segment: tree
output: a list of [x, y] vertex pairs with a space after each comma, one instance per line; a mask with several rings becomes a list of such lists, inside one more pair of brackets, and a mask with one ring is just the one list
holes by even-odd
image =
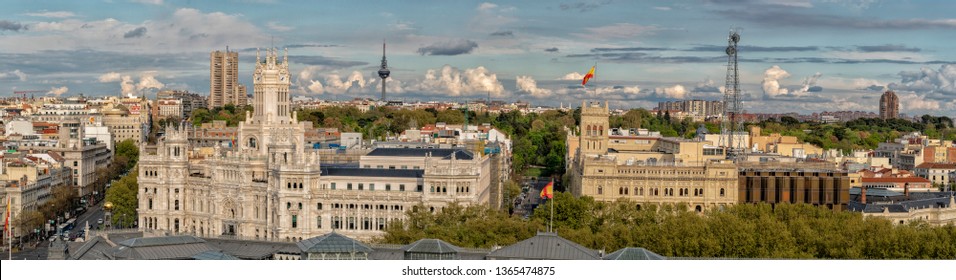
[[128, 159], [128, 166], [133, 166], [137, 163], [139, 155], [139, 149], [135, 143], [132, 139], [126, 139], [120, 142], [115, 145], [116, 153], [114, 154], [118, 157], [120, 156], [124, 157]]
[[119, 180], [115, 181], [106, 192], [106, 201], [113, 203], [112, 218], [112, 223], [122, 227], [131, 227], [137, 216], [138, 199], [137, 196], [138, 187], [137, 178], [137, 172], [135, 168], [131, 172]]
[[446, 109], [448, 110], [439, 111], [437, 115], [437, 122], [444, 122], [447, 124], [463, 124], [465, 120], [463, 112], [459, 110], [451, 109]]

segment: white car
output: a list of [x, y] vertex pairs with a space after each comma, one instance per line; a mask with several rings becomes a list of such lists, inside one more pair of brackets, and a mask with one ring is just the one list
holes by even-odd
[[97, 224], [103, 224], [104, 222], [102, 218], [101, 218], [97, 220]]

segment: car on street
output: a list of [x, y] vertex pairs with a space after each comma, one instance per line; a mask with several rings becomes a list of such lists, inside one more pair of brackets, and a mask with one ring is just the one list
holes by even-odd
[[103, 224], [104, 222], [102, 218], [101, 218], [97, 220], [97, 224]]

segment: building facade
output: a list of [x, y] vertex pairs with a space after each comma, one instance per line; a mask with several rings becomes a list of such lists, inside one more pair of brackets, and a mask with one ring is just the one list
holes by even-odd
[[[239, 63], [238, 52], [231, 52], [227, 49], [226, 51], [214, 51], [210, 53], [210, 95], [208, 101], [209, 108], [221, 107], [230, 104], [237, 106], [243, 106], [247, 105], [247, 95], [245, 86], [238, 82], [239, 73], [238, 68]], [[257, 65], [262, 61], [256, 61]]]
[[291, 241], [301, 240], [335, 231], [352, 237], [366, 239], [380, 235], [389, 222], [405, 219], [405, 211], [420, 206], [436, 212], [449, 203], [488, 204], [489, 196], [491, 162], [488, 157], [457, 149], [376, 149], [361, 157], [359, 165], [323, 166], [320, 152], [305, 144], [305, 132], [311, 128], [311, 123], [298, 121], [290, 106], [289, 89], [289, 66], [287, 56], [280, 61], [276, 51], [271, 49], [263, 60], [258, 55], [254, 78], [254, 111], [238, 126], [235, 144], [230, 147], [215, 144], [211, 153], [201, 155], [191, 142], [187, 128], [168, 128], [164, 138], [157, 145], [141, 145], [139, 176], [139, 224], [142, 229], [191, 234], [204, 237], [222, 236], [247, 239]]
[[847, 171], [837, 170], [826, 170], [791, 168], [784, 168], [776, 169], [757, 167], [753, 168], [741, 168], [739, 172], [739, 189], [737, 193], [740, 203], [756, 203], [763, 202], [771, 204], [784, 203], [804, 203], [824, 207], [837, 211], [846, 210], [849, 199], [849, 190], [851, 186], [851, 179]]
[[732, 162], [726, 161], [722, 150], [705, 141], [661, 137], [647, 132], [630, 135], [611, 135], [608, 129], [609, 115], [607, 104], [592, 103], [582, 103], [578, 150], [569, 163], [570, 191], [574, 196], [589, 196], [600, 201], [614, 201], [620, 199], [635, 201], [640, 205], [655, 204], [674, 204], [683, 203], [698, 211], [709, 208], [729, 205], [737, 203], [737, 168]]
[[892, 91], [887, 91], [880, 97], [880, 118], [886, 120], [890, 119], [899, 118], [899, 99], [896, 94]]

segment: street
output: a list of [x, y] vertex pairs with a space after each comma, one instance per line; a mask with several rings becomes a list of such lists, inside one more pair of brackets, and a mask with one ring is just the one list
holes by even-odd
[[[43, 260], [47, 259], [48, 252], [49, 240], [43, 240], [39, 242], [39, 244], [32, 242], [24, 242], [25, 246], [22, 251], [12, 253], [12, 259], [21, 260]], [[86, 224], [88, 221], [91, 227], [95, 229], [97, 226], [97, 220], [104, 217], [104, 212], [102, 208], [103, 204], [101, 200], [98, 204], [92, 206], [84, 213], [80, 215], [77, 219], [75, 228], [70, 232], [75, 232], [81, 230], [85, 230]], [[10, 255], [7, 252], [7, 248], [3, 248], [4, 255], [1, 257], [5, 259]], [[34, 243], [38, 246], [33, 247]]]

